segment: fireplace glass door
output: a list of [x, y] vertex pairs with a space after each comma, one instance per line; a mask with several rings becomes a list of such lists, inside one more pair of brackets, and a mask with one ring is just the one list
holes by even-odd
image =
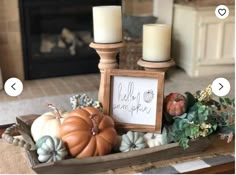
[[[25, 79], [33, 79], [77, 74], [94, 73], [99, 71], [97, 67], [99, 58], [94, 49], [90, 48], [89, 45], [93, 40], [92, 32], [93, 28], [92, 19], [92, 6], [97, 5], [103, 5], [109, 2], [105, 1], [79, 0], [20, 0], [21, 23], [24, 59]], [[112, 4], [120, 4], [120, 2], [114, 2]]]

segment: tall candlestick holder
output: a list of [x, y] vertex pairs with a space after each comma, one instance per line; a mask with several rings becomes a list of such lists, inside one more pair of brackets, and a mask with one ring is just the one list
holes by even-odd
[[137, 63], [140, 66], [144, 68], [144, 70], [148, 71], [161, 72], [167, 72], [169, 68], [175, 65], [175, 61], [172, 59], [171, 59], [167, 61], [158, 62], [146, 61], [142, 59], [139, 59]]
[[118, 68], [118, 64], [116, 58], [116, 57], [120, 50], [124, 45], [124, 42], [117, 43], [105, 44], [96, 43], [92, 42], [89, 46], [92, 48], [94, 48], [98, 54], [100, 58], [99, 64], [98, 65], [98, 69], [99, 67], [101, 77], [100, 78], [100, 85], [99, 89], [98, 98], [99, 102], [103, 104], [104, 100], [105, 79], [104, 72], [105, 69], [113, 69]]

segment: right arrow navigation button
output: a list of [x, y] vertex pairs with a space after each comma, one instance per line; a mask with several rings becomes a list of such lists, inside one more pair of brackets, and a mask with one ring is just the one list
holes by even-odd
[[220, 83], [219, 83], [221, 87], [220, 88], [219, 90], [221, 90], [224, 86]]
[[230, 84], [228, 80], [224, 78], [218, 78], [214, 80], [212, 84], [212, 92], [216, 95], [222, 97], [227, 95], [230, 91]]

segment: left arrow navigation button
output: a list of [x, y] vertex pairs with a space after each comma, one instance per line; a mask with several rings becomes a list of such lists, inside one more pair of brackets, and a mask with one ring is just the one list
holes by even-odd
[[17, 96], [21, 94], [23, 90], [23, 83], [17, 78], [11, 78], [7, 80], [4, 85], [4, 89], [7, 95], [12, 96]]
[[11, 87], [15, 90], [16, 90], [14, 86], [15, 86], [16, 83], [14, 83]]

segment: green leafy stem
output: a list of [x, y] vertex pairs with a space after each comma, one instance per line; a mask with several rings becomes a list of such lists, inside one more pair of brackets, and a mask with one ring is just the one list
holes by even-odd
[[[226, 134], [234, 132], [234, 116], [235, 118], [234, 108], [235, 106], [234, 99], [224, 98], [220, 98], [218, 102], [212, 100], [206, 104], [202, 102], [197, 101], [194, 105], [189, 108], [188, 112], [174, 118], [174, 121], [171, 127], [171, 134], [175, 141], [180, 143], [178, 144], [185, 149], [189, 147], [188, 143], [190, 139], [195, 139], [201, 137], [205, 137], [217, 131], [220, 133]], [[230, 108], [231, 110], [227, 109]]]

